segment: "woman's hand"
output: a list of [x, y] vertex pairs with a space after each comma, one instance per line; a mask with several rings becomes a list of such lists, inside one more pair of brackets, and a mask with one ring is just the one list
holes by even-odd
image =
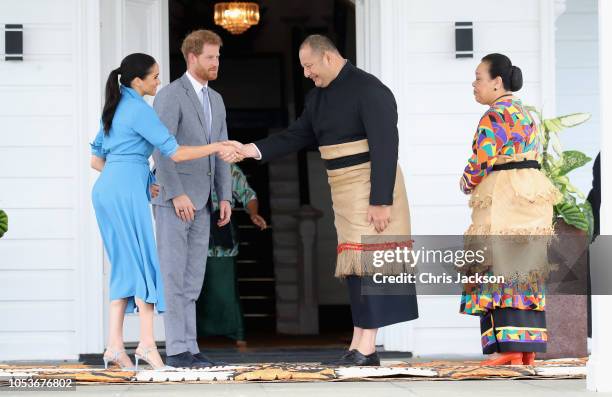
[[90, 164], [92, 168], [100, 172], [102, 172], [103, 169], [105, 164], [105, 159], [100, 158], [95, 155], [92, 155]]
[[151, 198], [156, 198], [159, 194], [159, 192], [160, 188], [158, 184], [151, 184], [150, 186], [150, 190]]
[[230, 163], [235, 163], [243, 160], [244, 158], [242, 154], [242, 143], [235, 141], [226, 141], [222, 142], [218, 142], [216, 152], [219, 157], [224, 161]]
[[459, 185], [460, 183], [460, 189], [463, 193], [467, 195], [471, 194], [471, 189], [470, 191], [466, 185], [465, 179], [462, 176], [460, 179]]

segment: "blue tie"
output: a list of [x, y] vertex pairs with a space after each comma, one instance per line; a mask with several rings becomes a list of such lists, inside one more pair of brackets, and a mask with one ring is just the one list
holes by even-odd
[[202, 87], [202, 93], [203, 99], [202, 101], [205, 118], [206, 134], [207, 134], [208, 142], [211, 142], [211, 134], [212, 124], [211, 126], [212, 118], [210, 112], [210, 102], [208, 93], [207, 86]]

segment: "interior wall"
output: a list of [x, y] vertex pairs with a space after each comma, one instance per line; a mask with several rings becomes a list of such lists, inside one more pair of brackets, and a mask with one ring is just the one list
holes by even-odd
[[[220, 35], [224, 42], [221, 52], [220, 76], [223, 74], [223, 56], [275, 53], [282, 54], [284, 61], [284, 73], [286, 77], [285, 96], [287, 100], [286, 107], [291, 121], [295, 118], [293, 98], [293, 78], [301, 76], [294, 76], [292, 60], [292, 27], [297, 24], [312, 26], [324, 26], [328, 25], [333, 14], [333, 0], [294, 1], [280, 0], [262, 0], [258, 2], [260, 6], [260, 23], [239, 35], [232, 35], [221, 27], [214, 24], [213, 13], [215, 1], [211, 0], [170, 0], [171, 16], [180, 19], [176, 30], [171, 32], [170, 45], [172, 69], [172, 80], [180, 76], [185, 71], [185, 64], [180, 51], [181, 42], [185, 35], [191, 31], [200, 28], [211, 29]], [[245, 68], [244, 73], [249, 75], [249, 69]], [[251, 78], [257, 79], [259, 75], [252, 75]], [[226, 107], [232, 107], [230, 102]]]

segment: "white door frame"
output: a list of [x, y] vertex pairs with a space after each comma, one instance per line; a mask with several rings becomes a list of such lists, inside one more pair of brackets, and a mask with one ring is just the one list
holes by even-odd
[[78, 195], [75, 206], [77, 217], [78, 254], [77, 279], [79, 283], [78, 290], [76, 336], [79, 353], [101, 353], [104, 347], [103, 332], [103, 277], [102, 273], [103, 259], [103, 250], [97, 224], [91, 203], [91, 190], [98, 174], [90, 168], [90, 155], [89, 144], [97, 133], [101, 109], [101, 91], [98, 83], [100, 74], [100, 0], [79, 1], [74, 0], [75, 57], [76, 61], [75, 80], [75, 106], [74, 127], [77, 134], [75, 166], [77, 174]]
[[[392, 20], [393, 7], [389, 0], [355, 0], [356, 12], [356, 61], [358, 67], [376, 76], [382, 81], [393, 88], [394, 78], [392, 56], [396, 43], [392, 38], [392, 23], [382, 23]], [[378, 333], [376, 343], [378, 345], [382, 345], [384, 349], [395, 351], [414, 351], [415, 344], [414, 329], [414, 322], [410, 321], [381, 328]]]
[[[99, 63], [100, 67], [99, 88], [102, 92], [109, 72], [119, 66], [122, 59], [131, 52], [143, 52], [153, 56], [160, 66], [160, 78], [162, 82], [162, 86], [169, 83], [169, 27], [168, 0], [103, 0], [100, 4], [100, 19], [101, 33], [99, 42], [102, 56]], [[103, 308], [104, 338], [108, 332], [109, 279], [110, 265], [104, 257]], [[139, 337], [139, 323], [137, 314], [126, 314], [124, 326], [124, 342], [136, 342]], [[157, 340], [164, 340], [164, 330], [162, 316], [156, 315], [154, 326], [154, 333]], [[138, 24], [143, 28], [136, 30], [133, 24]], [[150, 104], [152, 98], [146, 97]]]
[[[587, 365], [587, 389], [592, 391], [605, 392], [612, 392], [612, 377], [610, 377], [610, 367], [609, 358], [612, 353], [612, 341], [609, 337], [610, 329], [612, 322], [609, 312], [612, 301], [612, 295], [592, 295], [592, 349]], [[599, 32], [599, 65], [600, 93], [600, 110], [602, 114], [612, 107], [612, 101], [606, 94], [612, 87], [612, 78], [608, 72], [612, 66], [612, 3], [607, 0], [599, 0], [598, 4]], [[607, 238], [612, 232], [612, 206], [610, 202], [612, 195], [612, 189], [606, 181], [606, 176], [612, 175], [612, 140], [610, 136], [612, 129], [609, 123], [600, 122], [601, 144], [601, 180], [605, 182], [601, 184], [601, 201], [600, 220], [601, 234], [599, 245], [605, 243], [601, 238]], [[604, 277], [602, 284], [610, 285], [609, 272], [598, 269], [603, 263], [591, 263], [592, 281], [599, 277]], [[600, 252], [604, 250], [600, 246]]]

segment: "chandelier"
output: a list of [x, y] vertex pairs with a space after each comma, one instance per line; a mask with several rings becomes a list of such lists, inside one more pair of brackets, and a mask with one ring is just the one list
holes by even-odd
[[227, 30], [231, 33], [236, 35], [242, 33], [254, 25], [258, 24], [259, 20], [259, 7], [257, 3], [251, 2], [220, 2], [215, 5], [214, 22]]

